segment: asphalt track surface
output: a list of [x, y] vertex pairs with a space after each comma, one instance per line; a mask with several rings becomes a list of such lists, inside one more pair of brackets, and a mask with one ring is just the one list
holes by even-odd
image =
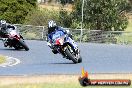
[[0, 67], [0, 75], [36, 75], [55, 74], [80, 74], [81, 72], [81, 68], [83, 67], [90, 73], [131, 73], [132, 71], [132, 46], [128, 45], [122, 45], [104, 44], [85, 43], [78, 43], [78, 45], [81, 51], [81, 55], [83, 59], [83, 62], [79, 64], [73, 64], [73, 62], [64, 58], [62, 58], [62, 56], [58, 54], [56, 55], [54, 55], [44, 41], [28, 40], [26, 42], [30, 49], [29, 51], [19, 50], [21, 51], [14, 50], [13, 48], [11, 49], [4, 47], [2, 41], [0, 41], [0, 54], [17, 58], [22, 62], [12, 67]]

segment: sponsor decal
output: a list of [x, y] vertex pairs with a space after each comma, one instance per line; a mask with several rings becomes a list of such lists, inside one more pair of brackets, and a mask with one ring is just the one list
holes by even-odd
[[90, 79], [88, 76], [88, 72], [86, 71], [85, 73], [84, 68], [82, 68], [82, 74], [79, 78], [79, 83], [83, 86], [130, 86], [131, 85], [131, 81], [128, 79]]

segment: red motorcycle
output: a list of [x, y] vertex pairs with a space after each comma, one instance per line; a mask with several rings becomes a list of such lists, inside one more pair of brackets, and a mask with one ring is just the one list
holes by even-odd
[[4, 45], [5, 47], [9, 46], [10, 48], [13, 47], [17, 50], [21, 49], [25, 49], [27, 52], [29, 49], [25, 42], [23, 38], [20, 34], [18, 30], [10, 28], [8, 28], [7, 31], [6, 37], [4, 41], [3, 39]]

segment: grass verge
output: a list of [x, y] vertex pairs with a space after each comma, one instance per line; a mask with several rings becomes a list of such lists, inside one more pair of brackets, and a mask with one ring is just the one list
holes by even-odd
[[[85, 87], [83, 87], [79, 84], [78, 79], [79, 75], [45, 75], [43, 76], [18, 76], [14, 77], [14, 76], [9, 77], [5, 77], [1, 76], [0, 79], [0, 88], [83, 88]], [[89, 74], [89, 77], [92, 79], [128, 79], [132, 80], [132, 74]], [[132, 88], [132, 86], [87, 86], [86, 88]]]
[[[68, 83], [64, 84], [66, 83], [62, 84], [55, 84], [49, 83], [46, 83], [42, 84], [18, 84], [14, 85], [2, 86], [0, 88], [85, 88], [81, 86], [77, 83]], [[132, 88], [132, 86], [86, 86], [88, 87], [84, 87], [87, 88]]]
[[5, 61], [6, 63], [6, 57], [2, 55], [0, 55], [0, 64], [4, 63]]

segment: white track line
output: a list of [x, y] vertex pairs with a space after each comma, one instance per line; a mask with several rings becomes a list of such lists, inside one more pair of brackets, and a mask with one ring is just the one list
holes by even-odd
[[6, 56], [6, 62], [2, 64], [0, 64], [0, 67], [7, 67], [7, 66], [11, 67], [20, 63], [20, 60], [16, 58], [12, 57]]

